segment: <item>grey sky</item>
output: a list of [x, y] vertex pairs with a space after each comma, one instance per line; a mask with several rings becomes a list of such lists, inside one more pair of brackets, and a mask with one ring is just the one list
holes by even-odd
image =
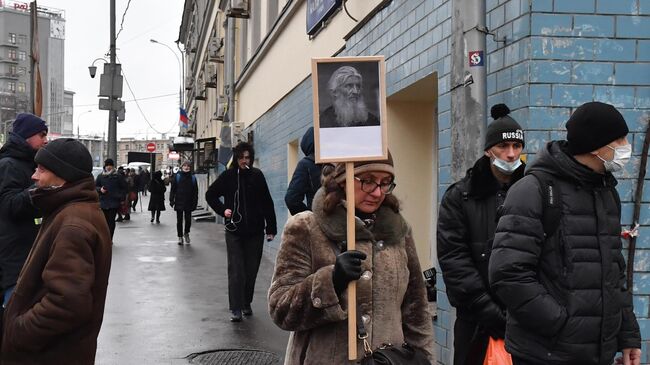
[[[166, 47], [149, 42], [152, 38], [169, 46], [181, 57], [174, 42], [178, 36], [184, 1], [180, 0], [131, 0], [124, 22], [123, 29], [117, 40], [117, 57], [123, 68], [123, 72], [137, 98], [140, 106], [145, 116], [156, 130], [174, 134], [178, 132], [178, 96], [180, 79], [178, 61]], [[96, 78], [90, 79], [87, 67], [97, 58], [102, 57], [108, 60], [109, 38], [109, 0], [88, 0], [82, 1], [60, 0], [38, 0], [39, 6], [50, 7], [65, 10], [66, 21], [65, 38], [65, 88], [76, 93], [74, 99], [74, 122], [75, 134], [80, 124], [80, 134], [101, 133], [107, 131], [108, 111], [99, 111], [98, 106], [99, 77], [103, 68], [103, 61], [99, 61], [94, 65], [98, 67]], [[160, 137], [145, 121], [135, 102], [126, 102], [126, 120], [118, 125], [118, 137]], [[129, 0], [116, 0], [116, 28], [119, 32], [121, 19]], [[128, 101], [134, 99], [125, 82], [122, 100]], [[171, 95], [158, 98], [146, 99], [167, 94]]]

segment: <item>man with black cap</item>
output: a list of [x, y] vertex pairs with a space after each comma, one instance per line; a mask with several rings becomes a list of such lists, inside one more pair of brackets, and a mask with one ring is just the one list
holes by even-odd
[[515, 365], [528, 364], [591, 365], [612, 364], [617, 351], [623, 352], [622, 364], [639, 365], [641, 356], [641, 340], [639, 328], [633, 309], [632, 295], [626, 286], [626, 263], [621, 251], [621, 207], [613, 172], [621, 170], [629, 160], [632, 150], [627, 138], [628, 128], [622, 115], [610, 104], [590, 102], [577, 107], [567, 123], [567, 141], [551, 141], [542, 149], [521, 180], [511, 188], [503, 207], [496, 231], [489, 268], [489, 277], [492, 290], [507, 307], [506, 349], [511, 353]]
[[32, 203], [43, 212], [43, 222], [39, 235], [19, 276], [15, 293], [9, 301], [4, 314], [1, 361], [3, 365], [22, 364], [94, 364], [97, 339], [102, 320], [111, 261], [111, 241], [108, 227], [99, 206], [99, 202], [92, 175], [93, 159], [84, 145], [73, 139], [57, 139], [40, 150], [35, 157], [37, 167], [32, 177], [37, 187], [30, 192]]
[[28, 191], [32, 184], [31, 176], [35, 168], [34, 157], [37, 151], [47, 143], [48, 128], [44, 120], [32, 114], [20, 113], [13, 123], [13, 130], [9, 135], [9, 140], [0, 150], [0, 258], [1, 288], [4, 294], [0, 300], [0, 304], [6, 304], [13, 291], [17, 278], [31, 248], [38, 231], [39, 215], [30, 200]]
[[114, 167], [114, 161], [109, 158], [104, 161], [104, 170], [101, 174], [97, 176], [95, 183], [97, 191], [99, 195], [100, 205], [103, 212], [110, 231], [111, 237], [113, 237], [115, 229], [116, 215], [121, 204], [126, 199], [127, 189], [127, 184], [125, 179]]
[[491, 115], [494, 119], [487, 129], [484, 147], [484, 155], [467, 172], [465, 177], [449, 187], [442, 200], [439, 212], [437, 232], [437, 245], [439, 261], [449, 300], [452, 305], [457, 309], [454, 327], [454, 365], [482, 365], [490, 336], [495, 339], [504, 338], [505, 326], [505, 307], [490, 291], [487, 272], [496, 225], [497, 209], [502, 204], [510, 187], [523, 176], [525, 166], [520, 158], [524, 143], [524, 136], [522, 128], [509, 114], [510, 110], [504, 103], [491, 107]]

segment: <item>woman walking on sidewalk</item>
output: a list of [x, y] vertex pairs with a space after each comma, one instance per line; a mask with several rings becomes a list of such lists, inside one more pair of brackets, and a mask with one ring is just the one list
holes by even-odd
[[[191, 170], [191, 161], [184, 161], [179, 172], [173, 176], [171, 180], [170, 199], [170, 205], [176, 211], [177, 221], [177, 226], [178, 244], [183, 246], [183, 242], [190, 244], [191, 212], [197, 208], [198, 200], [198, 185], [195, 177]], [[183, 230], [183, 221], [185, 221], [185, 226]]]
[[162, 179], [162, 171], [156, 171], [153, 175], [153, 179], [149, 182], [148, 190], [151, 194], [148, 206], [148, 209], [151, 213], [151, 223], [153, 223], [155, 217], [156, 223], [160, 224], [160, 219], [161, 211], [165, 210], [164, 198], [164, 194], [166, 190], [165, 184]]

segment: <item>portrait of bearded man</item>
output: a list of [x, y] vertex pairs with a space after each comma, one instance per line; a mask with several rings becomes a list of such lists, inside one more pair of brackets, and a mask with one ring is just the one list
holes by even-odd
[[352, 127], [379, 126], [381, 121], [376, 115], [369, 111], [364, 100], [363, 93], [363, 78], [357, 69], [351, 66], [342, 66], [335, 70], [332, 74], [327, 83], [327, 89], [332, 104], [319, 114], [319, 128]]

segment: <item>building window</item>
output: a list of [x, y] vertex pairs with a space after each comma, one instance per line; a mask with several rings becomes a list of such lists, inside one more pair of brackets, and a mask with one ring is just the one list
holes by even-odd
[[8, 33], [8, 42], [11, 44], [16, 44], [16, 34], [14, 33]]
[[8, 49], [8, 58], [11, 60], [16, 60], [16, 50], [14, 49]]
[[17, 40], [18, 38], [18, 44], [26, 44], [27, 42], [27, 36], [23, 34], [19, 34]]
[[25, 82], [18, 82], [17, 87], [17, 91], [20, 93], [25, 93], [26, 91], [26, 86]]
[[18, 59], [22, 61], [26, 60], [26, 52], [24, 51], [19, 51], [18, 54]]
[[17, 69], [16, 65], [12, 65], [8, 68], [10, 69], [10, 74], [11, 76], [15, 76], [17, 73]]
[[11, 92], [15, 92], [16, 88], [16, 83], [14, 81], [10, 81], [8, 84], [8, 90]]

